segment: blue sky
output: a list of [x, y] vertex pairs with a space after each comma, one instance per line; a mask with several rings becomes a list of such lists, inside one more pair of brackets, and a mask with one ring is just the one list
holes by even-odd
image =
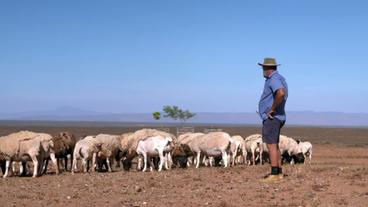
[[196, 112], [252, 112], [256, 110], [264, 82], [261, 70], [257, 64], [265, 57], [274, 57], [282, 64], [278, 71], [287, 79], [289, 87], [289, 98], [286, 108], [290, 111], [330, 111], [367, 113], [368, 89], [367, 78], [368, 18], [366, 1], [194, 1], [186, 0], [147, 1], [0, 1], [0, 69], [1, 73], [0, 90], [0, 112], [42, 111], [67, 106], [101, 112], [150, 112], [162, 109], [162, 105], [177, 105]]

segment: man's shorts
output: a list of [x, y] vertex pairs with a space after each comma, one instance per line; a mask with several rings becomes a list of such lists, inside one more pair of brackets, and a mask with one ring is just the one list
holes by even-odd
[[276, 118], [270, 119], [269, 118], [263, 121], [262, 134], [262, 140], [267, 144], [277, 144], [279, 143], [280, 131], [283, 126], [285, 122], [280, 120]]

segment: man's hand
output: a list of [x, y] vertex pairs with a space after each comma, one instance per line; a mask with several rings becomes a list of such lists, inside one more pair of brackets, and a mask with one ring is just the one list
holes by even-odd
[[270, 110], [267, 114], [267, 115], [269, 119], [273, 119], [274, 118], [273, 115], [275, 112], [274, 110]]
[[275, 99], [272, 106], [270, 111], [267, 114], [267, 115], [269, 119], [273, 119], [274, 117], [275, 112], [276, 108], [280, 105], [283, 100], [285, 96], [285, 89], [283, 88], [278, 89], [275, 93]]

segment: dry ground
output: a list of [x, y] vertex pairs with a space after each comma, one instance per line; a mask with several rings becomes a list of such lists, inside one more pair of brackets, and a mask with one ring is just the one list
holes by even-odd
[[[112, 173], [70, 174], [65, 172], [58, 176], [51, 173], [38, 178], [22, 177], [13, 177], [5, 179], [0, 179], [0, 206], [143, 206], [367, 206], [368, 200], [368, 129], [288, 127], [284, 129], [283, 134], [290, 136], [298, 136], [311, 141], [314, 145], [313, 162], [309, 164], [292, 166], [287, 164], [283, 169], [290, 175], [278, 184], [263, 184], [258, 181], [269, 169], [268, 165], [260, 166], [237, 166], [226, 169], [219, 167], [214, 168], [204, 167], [197, 169], [174, 169], [170, 171], [159, 172], [151, 172], [119, 171]], [[0, 135], [23, 129], [54, 133], [66, 129], [79, 135], [86, 134], [94, 134], [99, 132], [118, 133], [135, 130], [142, 127], [105, 127], [27, 126], [0, 125]], [[258, 127], [227, 127], [223, 129], [233, 135], [238, 134], [244, 136], [260, 132]]]

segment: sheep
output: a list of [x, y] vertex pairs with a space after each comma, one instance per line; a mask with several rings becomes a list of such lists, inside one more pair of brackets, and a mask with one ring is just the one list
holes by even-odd
[[[17, 162], [18, 161], [13, 161], [12, 164], [12, 173], [17, 174], [21, 176], [25, 176], [28, 173], [27, 168], [27, 163], [24, 159], [23, 161]], [[17, 167], [19, 168], [19, 172], [17, 172]]]
[[[240, 136], [238, 135], [230, 137], [235, 141], [231, 144], [231, 151], [232, 165], [234, 166], [236, 162], [236, 158], [243, 158], [243, 162], [245, 163], [247, 154], [245, 143], [245, 140]], [[239, 163], [241, 162], [237, 162], [237, 164]]]
[[[120, 144], [119, 148], [121, 152], [125, 155], [125, 158], [123, 162], [123, 166], [125, 170], [127, 170], [131, 167], [131, 163], [132, 161], [137, 155], [136, 149], [139, 141], [148, 137], [154, 136], [158, 136], [158, 135], [166, 137], [171, 137], [173, 141], [172, 144], [176, 143], [177, 141], [175, 136], [169, 133], [162, 131], [161, 131], [154, 129], [140, 129], [142, 130], [138, 130], [133, 133], [129, 134], [124, 134], [120, 136]], [[168, 156], [167, 162], [168, 162], [172, 163], [171, 152], [169, 152], [167, 156]]]
[[77, 160], [81, 159], [82, 161], [82, 171], [86, 173], [89, 169], [89, 161], [92, 161], [92, 172], [96, 171], [95, 170], [95, 166], [96, 157], [98, 152], [101, 151], [101, 147], [102, 143], [100, 143], [98, 139], [95, 138], [95, 136], [88, 136], [78, 141], [75, 146], [73, 154], [73, 159], [71, 171], [73, 175], [74, 173], [77, 168]]
[[301, 140], [297, 140], [297, 142], [300, 148], [302, 153], [303, 153], [304, 159], [305, 160], [307, 155], [309, 158], [309, 163], [311, 163], [312, 155], [312, 144], [309, 142], [308, 141], [304, 142], [300, 141]]
[[0, 153], [0, 165], [1, 171], [4, 176], [5, 172], [5, 168], [6, 160], [4, 156], [3, 156], [1, 152]]
[[[73, 153], [76, 142], [74, 135], [68, 132], [60, 132], [57, 136], [53, 136], [54, 147], [55, 155], [57, 159], [57, 166], [59, 169], [59, 161], [60, 159], [64, 159], [64, 167], [65, 171], [68, 171], [68, 155], [72, 156], [71, 157], [71, 162], [73, 159]], [[47, 159], [46, 162], [43, 173], [45, 173], [47, 169], [49, 159]], [[72, 163], [71, 165], [70, 169], [72, 167]]]
[[[263, 150], [261, 150], [265, 148], [260, 148], [263, 142], [262, 141], [262, 135], [260, 134], [255, 134], [248, 136], [245, 140], [245, 148], [247, 152], [248, 153], [246, 154], [251, 153], [251, 160], [253, 164], [254, 165], [255, 165], [256, 155], [257, 150], [259, 151], [261, 163], [262, 165], [262, 156]], [[249, 160], [248, 165], [252, 164], [251, 163]]]
[[296, 141], [292, 138], [288, 137], [284, 135], [280, 135], [280, 140], [279, 144], [280, 152], [284, 159], [290, 159], [290, 163], [293, 164], [297, 161], [298, 162], [304, 162], [304, 157], [302, 152], [301, 149]]
[[[137, 147], [136, 151], [138, 155], [142, 155], [144, 159], [144, 167], [142, 171], [145, 172], [147, 168], [147, 164], [151, 157], [155, 157], [159, 156], [160, 160], [160, 165], [159, 163], [158, 171], [161, 171], [164, 163], [165, 163], [165, 168], [169, 170], [165, 157], [165, 153], [167, 153], [171, 151], [172, 147], [173, 146], [169, 144], [173, 141], [171, 137], [165, 137], [158, 135], [159, 136], [154, 136], [143, 139], [139, 141]], [[150, 171], [152, 171], [153, 167], [153, 162], [151, 161], [150, 167]], [[140, 169], [140, 165], [139, 163], [139, 167]]]
[[95, 137], [95, 138], [100, 144], [101, 142], [101, 151], [98, 155], [97, 158], [104, 159], [106, 160], [107, 167], [107, 171], [112, 172], [112, 168], [111, 165], [113, 164], [115, 157], [118, 152], [119, 148], [119, 142], [118, 135], [100, 134]]
[[225, 168], [228, 167], [228, 156], [230, 152], [230, 146], [233, 141], [228, 133], [222, 132], [210, 132], [210, 133], [200, 136], [194, 139], [193, 140], [191, 144], [192, 145], [192, 149], [194, 152], [196, 156], [196, 168], [199, 168], [201, 155], [205, 155], [204, 156], [217, 158], [218, 156], [222, 157], [223, 164]]
[[11, 169], [11, 163], [14, 161], [22, 161], [24, 162], [30, 159], [33, 161], [34, 168], [33, 177], [37, 177], [40, 173], [43, 166], [44, 159], [50, 156], [52, 160], [56, 170], [56, 174], [60, 173], [56, 165], [57, 164], [55, 156], [53, 149], [54, 146], [51, 135], [43, 133], [37, 133], [29, 131], [21, 131], [0, 138], [0, 153], [6, 161], [5, 172], [3, 177], [7, 177]]
[[[101, 147], [101, 151], [98, 152], [96, 157], [96, 161], [95, 161], [97, 168], [98, 171], [101, 171], [103, 166], [109, 171], [109, 169], [111, 169], [110, 161], [109, 160], [111, 157], [113, 153], [111, 151], [106, 149], [104, 151]], [[112, 170], [111, 171], [112, 173]]]
[[194, 153], [192, 143], [193, 140], [199, 137], [204, 135], [204, 133], [187, 133], [180, 135], [178, 138], [178, 147], [180, 147], [186, 155], [187, 159], [187, 167], [191, 167], [189, 166], [194, 163], [193, 160]]

